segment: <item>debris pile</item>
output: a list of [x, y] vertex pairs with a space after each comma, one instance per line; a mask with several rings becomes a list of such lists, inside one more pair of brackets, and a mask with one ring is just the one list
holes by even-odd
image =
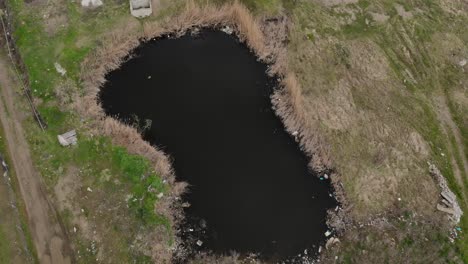
[[438, 183], [441, 190], [441, 203], [437, 203], [437, 209], [448, 214], [449, 219], [455, 224], [459, 223], [461, 216], [463, 213], [457, 201], [455, 194], [450, 190], [448, 186], [445, 178], [434, 164], [429, 164], [429, 169], [430, 173]]
[[72, 130], [60, 135], [58, 135], [58, 139], [59, 143], [63, 146], [76, 145], [77, 143], [77, 135], [75, 130]]

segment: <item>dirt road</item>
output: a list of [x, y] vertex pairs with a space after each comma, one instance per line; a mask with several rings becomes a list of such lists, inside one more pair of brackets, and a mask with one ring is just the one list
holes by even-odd
[[35, 245], [40, 263], [47, 264], [64, 264], [71, 263], [73, 259], [68, 241], [64, 231], [59, 223], [54, 209], [47, 196], [41, 176], [36, 170], [33, 165], [29, 148], [21, 123], [20, 113], [21, 109], [17, 105], [21, 98], [15, 91], [19, 91], [20, 87], [9, 68], [8, 59], [4, 56], [0, 56], [0, 120], [3, 126], [8, 149], [17, 177], [20, 188], [21, 194], [25, 203], [29, 223], [33, 241]]

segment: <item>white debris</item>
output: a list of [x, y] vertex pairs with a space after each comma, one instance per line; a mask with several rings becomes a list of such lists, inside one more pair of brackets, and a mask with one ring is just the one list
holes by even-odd
[[221, 27], [221, 31], [227, 34], [231, 34], [233, 33], [233, 29], [231, 27], [227, 26], [226, 26], [222, 28]]
[[333, 245], [338, 243], [341, 241], [338, 238], [332, 237], [326, 242], [325, 248], [327, 249]]
[[197, 240], [196, 244], [199, 246], [202, 246], [203, 244], [204, 243], [200, 240]]
[[92, 190], [89, 186], [87, 189], [88, 192], [92, 192]]
[[74, 233], [78, 232], [77, 231], [77, 228], [75, 226], [73, 229]]
[[468, 62], [467, 59], [464, 59], [460, 61], [459, 64], [460, 67], [464, 67]]
[[67, 71], [57, 62], [55, 62], [54, 65], [57, 72], [63, 76], [65, 75]]
[[324, 178], [327, 179], [329, 178], [328, 174], [324, 174]]
[[82, 6], [84, 7], [93, 8], [98, 7], [102, 5], [103, 5], [103, 4], [102, 0], [82, 0], [81, 3]]
[[401, 199], [402, 198], [398, 197], [398, 201], [401, 201]]
[[297, 136], [298, 135], [298, 131], [294, 131], [292, 134], [292, 136]]
[[162, 192], [158, 194], [157, 197], [159, 199], [161, 199], [164, 195]]
[[63, 146], [76, 145], [77, 143], [77, 135], [75, 130], [72, 130], [60, 135], [58, 135], [58, 139], [59, 143]]
[[152, 7], [151, 0], [130, 0], [130, 9], [131, 13], [134, 17], [141, 18], [146, 17], [152, 14]]
[[331, 233], [328, 229], [325, 233], [326, 238], [327, 237], [331, 235]]

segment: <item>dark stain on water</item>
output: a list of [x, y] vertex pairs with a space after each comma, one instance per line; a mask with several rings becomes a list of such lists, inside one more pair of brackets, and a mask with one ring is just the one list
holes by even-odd
[[254, 54], [234, 37], [218, 31], [204, 29], [196, 36], [186, 35], [179, 38], [161, 38], [144, 43], [133, 52], [133, 58], [124, 63], [120, 68], [110, 73], [100, 95], [106, 113], [128, 121], [136, 115], [141, 120], [152, 120], [151, 128], [144, 133], [145, 139], [161, 148], [171, 156], [177, 179], [191, 184], [189, 191], [183, 198], [192, 205], [185, 210], [188, 221], [187, 228], [200, 219], [207, 225], [202, 248], [219, 253], [227, 253], [233, 250], [240, 253], [257, 252], [266, 260], [286, 259], [303, 253], [305, 249], [317, 251], [319, 245], [324, 245], [326, 229], [326, 211], [337, 204], [330, 196], [331, 189], [329, 180], [321, 180], [308, 170], [308, 159], [295, 141], [286, 131], [281, 121], [274, 113], [270, 98], [276, 86], [276, 80], [266, 75], [267, 66], [257, 60]]

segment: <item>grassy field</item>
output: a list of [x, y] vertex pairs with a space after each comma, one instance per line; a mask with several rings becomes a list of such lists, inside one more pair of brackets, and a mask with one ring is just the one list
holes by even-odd
[[[391, 263], [468, 262], [468, 238], [463, 234], [468, 228], [468, 217], [463, 217], [459, 225], [463, 231], [453, 244], [449, 239], [449, 226], [435, 207], [439, 199], [438, 189], [429, 174], [427, 162], [432, 162], [441, 170], [466, 211], [468, 202], [463, 199], [463, 193], [468, 194], [466, 169], [463, 160], [468, 158], [468, 131], [467, 66], [461, 67], [458, 62], [468, 58], [468, 33], [464, 28], [468, 21], [468, 8], [463, 2], [455, 0], [406, 1], [386, 0], [336, 1], [336, 6], [318, 1], [270, 0], [255, 1], [245, 0], [245, 4], [257, 17], [288, 16], [288, 69], [297, 76], [308, 118], [330, 147], [337, 179], [342, 183], [349, 206], [347, 213], [358, 228], [352, 228], [343, 234], [341, 245], [324, 253], [325, 260], [348, 263], [385, 261]], [[170, 246], [174, 240], [170, 219], [157, 212], [158, 194], [171, 192], [169, 185], [164, 183], [146, 159], [130, 154], [123, 148], [113, 145], [109, 138], [94, 135], [88, 127], [88, 121], [67, 108], [84, 89], [80, 75], [81, 62], [97, 47], [107, 45], [101, 41], [109, 31], [131, 25], [134, 30], [143, 30], [141, 23], [129, 16], [127, 3], [115, 0], [106, 2], [104, 6], [93, 10], [84, 9], [76, 2], [54, 0], [49, 2], [38, 0], [27, 3], [21, 0], [8, 0], [14, 15], [15, 37], [29, 74], [32, 90], [49, 128], [43, 134], [30, 118], [25, 122], [36, 163], [51, 190], [58, 198], [63, 217], [71, 233], [81, 263], [92, 263], [99, 259], [109, 263], [125, 260], [144, 263], [158, 257], [151, 254], [157, 248]], [[146, 19], [160, 21], [179, 12], [183, 1], [160, 0], [155, 16]], [[63, 148], [56, 143], [56, 135], [73, 128], [78, 129], [79, 143], [77, 147]], [[58, 74], [53, 66], [57, 62], [67, 70], [65, 77]], [[456, 126], [458, 133], [450, 126], [446, 116], [440, 113], [445, 109]], [[366, 225], [371, 218], [381, 220], [378, 224]], [[229, 1], [213, 0], [217, 5]], [[457, 133], [463, 144], [457, 144]], [[444, 98], [442, 106], [437, 102]]]

